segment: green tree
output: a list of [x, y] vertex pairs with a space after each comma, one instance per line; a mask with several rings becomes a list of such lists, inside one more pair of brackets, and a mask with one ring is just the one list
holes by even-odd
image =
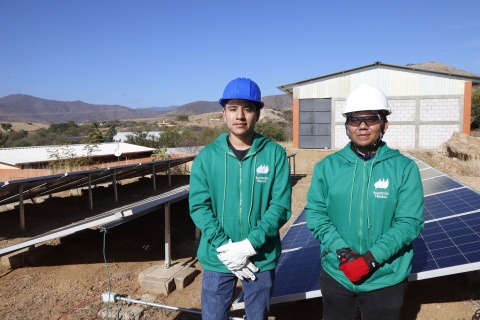
[[29, 134], [28, 131], [21, 129], [23, 130], [15, 131], [14, 131], [9, 134], [9, 138], [12, 140], [18, 140], [22, 139], [27, 138]]
[[49, 128], [47, 129], [57, 134], [65, 133], [73, 128], [77, 130], [78, 126], [74, 121], [69, 121], [69, 122], [54, 124], [50, 124]]
[[182, 122], [187, 121], [189, 120], [189, 116], [186, 114], [179, 114], [181, 115], [177, 115], [175, 118], [175, 121], [180, 121]]
[[95, 144], [104, 142], [104, 138], [103, 135], [100, 130], [97, 123], [93, 123], [92, 128], [85, 139], [82, 140], [83, 143], [91, 144]]
[[147, 132], [135, 132], [131, 134], [125, 136], [125, 142], [128, 143], [146, 147], [154, 148], [158, 148], [159, 146], [158, 140], [159, 140], [157, 136], [150, 134]]
[[220, 127], [212, 128], [208, 128], [201, 133], [200, 136], [199, 141], [199, 145], [201, 145], [205, 146], [213, 142], [220, 134], [229, 132], [228, 131], [228, 129], [224, 126]]
[[256, 124], [255, 130], [259, 133], [272, 140], [280, 142], [285, 141], [285, 134], [281, 127], [272, 123], [270, 123], [260, 122]]
[[2, 148], [6, 147], [7, 142], [9, 137], [7, 136], [9, 135], [3, 134], [1, 131], [0, 133], [0, 148]]
[[8, 123], [1, 123], [0, 125], [2, 129], [6, 132], [10, 131], [11, 129], [12, 131], [12, 124]]
[[471, 128], [474, 129], [479, 129], [480, 127], [480, 90], [474, 90], [472, 94], [472, 109]]
[[176, 127], [167, 127], [166, 129], [161, 132], [160, 138], [159, 136], [158, 146], [161, 147], [173, 148], [178, 146], [181, 139], [181, 134], [180, 130]]
[[113, 142], [113, 139], [114, 137], [117, 133], [116, 127], [117, 126], [113, 125], [111, 126], [110, 126], [104, 137], [104, 141], [107, 142]]

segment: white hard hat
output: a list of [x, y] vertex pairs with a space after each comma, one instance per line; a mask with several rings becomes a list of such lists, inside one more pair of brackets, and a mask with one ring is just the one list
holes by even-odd
[[362, 84], [348, 95], [346, 99], [345, 108], [343, 114], [345, 116], [349, 113], [360, 111], [365, 111], [369, 110], [376, 111], [383, 111], [388, 116], [391, 112], [387, 99], [384, 93], [379, 89], [373, 86], [366, 84]]

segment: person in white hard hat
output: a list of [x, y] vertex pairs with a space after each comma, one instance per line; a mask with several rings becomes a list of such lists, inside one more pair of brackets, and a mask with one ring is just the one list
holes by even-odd
[[324, 319], [355, 319], [359, 311], [363, 320], [382, 319], [399, 319], [407, 283], [407, 278], [411, 271], [413, 252], [412, 243], [424, 227], [423, 208], [423, 189], [418, 168], [414, 161], [388, 146], [382, 139], [389, 126], [387, 117], [391, 112], [385, 93], [375, 87], [364, 84], [350, 93], [346, 100], [344, 115], [346, 119], [345, 126], [350, 142], [341, 150], [326, 157], [315, 166], [305, 208], [307, 225], [314, 237], [320, 241], [322, 271], [319, 280], [322, 294]]

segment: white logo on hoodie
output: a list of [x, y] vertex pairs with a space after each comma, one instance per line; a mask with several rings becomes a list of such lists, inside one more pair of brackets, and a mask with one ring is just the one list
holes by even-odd
[[388, 179], [381, 179], [377, 181], [374, 185], [375, 188], [380, 189], [384, 189], [388, 188], [389, 184], [389, 183]]
[[[389, 185], [389, 180], [387, 179], [381, 179], [374, 183], [375, 190], [376, 189], [387, 189]], [[389, 192], [387, 191], [375, 191], [374, 189], [373, 193], [376, 199], [377, 198], [381, 198], [385, 199], [388, 198], [389, 194]]]
[[257, 174], [266, 174], [269, 172], [269, 168], [268, 165], [263, 165], [263, 164], [259, 166], [256, 170]]
[[256, 178], [257, 182], [262, 183], [264, 183], [268, 181], [268, 177], [266, 176], [258, 176], [261, 175], [268, 174], [269, 170], [269, 169], [268, 165], [263, 164], [259, 166], [258, 166], [256, 170], [257, 175]]

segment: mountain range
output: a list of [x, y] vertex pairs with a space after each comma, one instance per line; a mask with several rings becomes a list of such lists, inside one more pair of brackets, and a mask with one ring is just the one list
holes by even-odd
[[[71, 121], [78, 123], [93, 121], [118, 120], [163, 117], [172, 117], [180, 114], [193, 115], [219, 111], [220, 107], [217, 101], [198, 101], [179, 106], [175, 106], [163, 108], [155, 107], [135, 109], [118, 105], [96, 105], [78, 101], [69, 102], [43, 99], [23, 94], [14, 94], [0, 98], [0, 122], [24, 122], [47, 123], [61, 123]], [[409, 64], [406, 66], [421, 69], [471, 76], [478, 76], [478, 75], [446, 65], [440, 62], [426, 62], [417, 64]], [[290, 95], [284, 94], [278, 95], [264, 96], [263, 99], [266, 108], [281, 110], [292, 109], [292, 99]]]
[[[101, 105], [91, 104], [80, 101], [69, 102], [44, 99], [22, 94], [14, 94], [0, 98], [0, 122], [24, 122], [47, 123], [61, 123], [72, 121], [79, 123], [93, 121], [118, 120], [163, 117], [169, 117], [181, 114], [194, 115], [217, 111], [221, 108], [217, 101], [198, 101], [179, 106], [175, 106], [163, 108], [155, 107], [135, 109], [118, 105]], [[290, 96], [286, 94], [270, 96], [263, 97], [266, 108], [281, 109], [287, 109], [292, 107], [292, 100]]]

